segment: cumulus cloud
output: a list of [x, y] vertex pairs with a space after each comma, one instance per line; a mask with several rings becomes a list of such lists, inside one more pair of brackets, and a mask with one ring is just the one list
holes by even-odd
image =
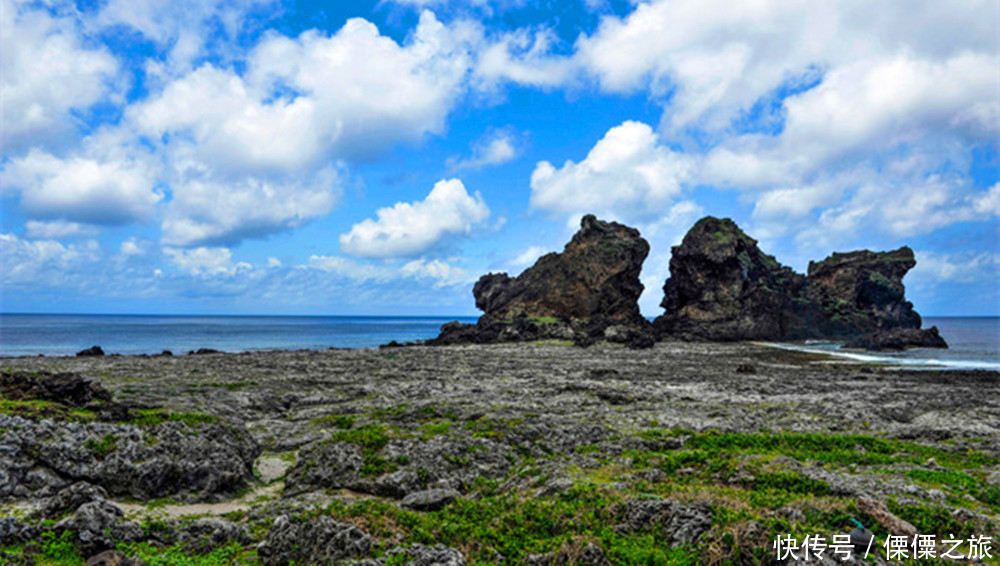
[[24, 156], [13, 159], [5, 167], [1, 177], [7, 190], [19, 191], [21, 205], [27, 216], [42, 219], [60, 219], [72, 222], [106, 225], [123, 225], [150, 217], [164, 195], [153, 187], [153, 176], [149, 167], [141, 160], [92, 158], [88, 156], [57, 157], [36, 148]]
[[457, 95], [468, 63], [462, 61], [454, 33], [428, 12], [423, 15], [411, 39], [404, 46], [381, 34], [375, 25], [361, 19], [351, 19], [337, 33], [329, 35], [313, 30], [292, 39], [275, 33], [265, 37], [249, 56], [246, 76], [207, 64], [167, 85], [159, 95], [130, 109], [130, 116], [142, 134], [159, 141], [164, 135], [180, 136], [186, 143], [171, 142], [181, 148], [196, 147], [199, 158], [229, 172], [294, 171], [330, 156], [366, 156], [402, 141], [417, 140], [426, 133], [440, 131]]
[[675, 129], [694, 123], [710, 129], [725, 128], [741, 112], [769, 93], [810, 73], [818, 67], [837, 74], [839, 67], [885, 55], [907, 53], [920, 60], [939, 61], [961, 56], [963, 52], [996, 53], [996, 35], [992, 29], [994, 7], [987, 1], [972, 1], [956, 7], [930, 1], [880, 4], [878, 17], [872, 17], [871, 5], [859, 0], [837, 1], [769, 1], [735, 4], [721, 0], [659, 0], [640, 4], [626, 17], [604, 17], [597, 31], [577, 42], [578, 61], [610, 92], [628, 92], [644, 89], [665, 100], [670, 95], [666, 125]]
[[206, 64], [166, 84], [161, 91], [126, 111], [130, 126], [166, 158], [165, 178], [174, 193], [163, 214], [163, 243], [172, 246], [231, 245], [245, 238], [259, 237], [300, 226], [330, 211], [341, 193], [336, 170], [328, 164], [368, 158], [400, 142], [420, 140], [424, 135], [442, 131], [446, 116], [464, 90], [467, 71], [471, 64], [466, 51], [475, 31], [460, 24], [444, 25], [426, 11], [410, 38], [402, 44], [382, 35], [372, 23], [352, 18], [334, 35], [312, 30], [293, 38], [271, 32], [249, 53], [245, 73]]
[[485, 134], [472, 145], [472, 155], [464, 159], [455, 158], [449, 159], [449, 165], [453, 170], [475, 169], [502, 164], [511, 161], [518, 155], [520, 142], [517, 132], [508, 128], [490, 131]]
[[438, 181], [424, 200], [411, 203], [400, 202], [391, 207], [377, 210], [377, 220], [367, 219], [353, 226], [351, 230], [339, 238], [341, 249], [348, 254], [363, 257], [404, 257], [422, 254], [451, 235], [470, 234], [474, 226], [490, 217], [490, 210], [478, 192], [470, 196], [461, 181], [456, 179]]
[[110, 87], [118, 72], [118, 63], [105, 47], [91, 47], [84, 39], [78, 19], [72, 11], [41, 7], [36, 3], [17, 0], [0, 0], [0, 76], [0, 89], [3, 93], [3, 110], [0, 114], [0, 146], [7, 155], [38, 145], [58, 145], [66, 135], [73, 132], [75, 119], [71, 113], [86, 110], [109, 94]]
[[196, 177], [189, 180], [180, 180], [173, 185], [173, 198], [166, 208], [162, 225], [162, 242], [168, 245], [183, 246], [207, 244], [234, 244], [246, 238], [260, 237], [284, 230], [298, 227], [329, 212], [340, 194], [339, 180], [335, 170], [324, 169], [306, 183], [283, 178], [273, 180], [267, 177], [247, 176], [225, 183], [212, 178]]
[[531, 177], [531, 207], [538, 210], [576, 214], [591, 212], [606, 216], [627, 219], [660, 216], [682, 192], [684, 182], [691, 178], [693, 163], [690, 158], [672, 151], [662, 144], [650, 126], [636, 121], [627, 121], [609, 130], [595, 145], [584, 160], [578, 163], [567, 161], [560, 169], [545, 161], [538, 163]]

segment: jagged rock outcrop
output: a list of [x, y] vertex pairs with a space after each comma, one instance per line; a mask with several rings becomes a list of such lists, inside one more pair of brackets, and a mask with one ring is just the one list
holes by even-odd
[[486, 274], [474, 285], [475, 305], [485, 312], [476, 325], [450, 323], [442, 328], [441, 335], [430, 343], [436, 345], [534, 340], [548, 338], [579, 340], [584, 345], [603, 337], [604, 330], [613, 325], [631, 329], [631, 333], [619, 330], [616, 335], [625, 336], [621, 341], [636, 347], [646, 347], [653, 343], [648, 337], [649, 323], [641, 316], [637, 301], [644, 288], [639, 279], [642, 264], [649, 252], [649, 246], [636, 229], [618, 223], [601, 221], [590, 214], [582, 219], [580, 229], [561, 253], [548, 253], [515, 279], [504, 273]]
[[[262, 448], [239, 422], [220, 422], [215, 416], [197, 414], [173, 415], [164, 411], [148, 410], [135, 420], [129, 407], [114, 403], [108, 390], [75, 374], [4, 372], [0, 374], [0, 397], [10, 404], [0, 416], [0, 501], [56, 497], [51, 504], [65, 506], [108, 496], [127, 496], [141, 500], [170, 496], [183, 499], [210, 500], [233, 494], [253, 481], [253, 465]], [[120, 422], [115, 416], [131, 419]]]
[[761, 251], [754, 240], [748, 236], [731, 220], [706, 217], [689, 230], [681, 245], [674, 247], [670, 267], [671, 276], [664, 286], [665, 297], [661, 304], [667, 311], [654, 322], [659, 333], [716, 340], [782, 339], [793, 333], [802, 316], [796, 312], [804, 309], [805, 305], [792, 304], [801, 291], [805, 278]]
[[297, 521], [281, 514], [275, 521], [268, 533], [266, 540], [258, 546], [257, 551], [263, 566], [286, 566], [292, 563], [299, 564], [329, 564], [342, 562], [346, 559], [360, 557], [368, 554], [374, 544], [373, 538], [353, 525], [335, 521], [327, 516]]
[[671, 276], [664, 285], [664, 314], [653, 323], [659, 335], [714, 340], [790, 340], [816, 338], [845, 339], [869, 335], [858, 347], [903, 349], [910, 346], [947, 347], [935, 329], [920, 330], [921, 318], [905, 298], [902, 278], [916, 263], [911, 249], [907, 247], [888, 252], [859, 251], [833, 254], [819, 263], [811, 262], [806, 276], [796, 273], [759, 249], [757, 242], [748, 236], [731, 220], [706, 217], [695, 224], [679, 246], [674, 247], [670, 267]]
[[908, 246], [887, 252], [856, 251], [847, 253], [835, 253], [820, 262], [810, 262], [808, 269], [806, 298], [820, 309], [823, 315], [819, 322], [819, 335], [832, 337], [848, 337], [879, 330], [896, 329], [919, 329], [922, 323], [921, 318], [913, 309], [913, 305], [905, 299], [902, 279], [916, 264], [913, 252]]

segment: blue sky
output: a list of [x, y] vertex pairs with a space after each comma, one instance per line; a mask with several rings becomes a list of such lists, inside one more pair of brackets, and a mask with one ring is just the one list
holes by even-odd
[[658, 0], [646, 2], [583, 0], [567, 2], [407, 0], [364, 2], [88, 0], [1, 0], [0, 312], [351, 314], [476, 314], [470, 286], [485, 271], [520, 272], [542, 254], [561, 249], [586, 212], [637, 226], [653, 247], [643, 269], [643, 313], [656, 316], [672, 247], [702, 215], [729, 216], [781, 261], [799, 270], [837, 250], [914, 248], [919, 264], [906, 278], [909, 298], [924, 315], [1000, 315], [1000, 71], [995, 2]]

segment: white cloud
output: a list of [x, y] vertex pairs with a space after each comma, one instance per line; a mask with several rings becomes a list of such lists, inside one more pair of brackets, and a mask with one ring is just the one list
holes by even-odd
[[475, 142], [472, 147], [472, 155], [464, 159], [451, 158], [448, 165], [454, 170], [471, 169], [477, 169], [488, 166], [499, 165], [511, 161], [518, 155], [520, 142], [516, 133], [510, 129], [501, 129], [488, 132]]
[[992, 186], [988, 191], [975, 197], [973, 207], [976, 213], [1000, 217], [1000, 182]]
[[0, 145], [6, 155], [38, 145], [64, 143], [64, 139], [74, 130], [74, 120], [70, 112], [85, 110], [101, 100], [109, 93], [110, 83], [118, 74], [118, 63], [105, 47], [89, 48], [81, 33], [79, 22], [72, 12], [68, 14], [33, 3], [16, 0], [0, 0], [0, 90], [3, 94], [0, 116]]
[[153, 243], [133, 236], [123, 241], [120, 245], [119, 252], [122, 256], [129, 257], [145, 255]]
[[73, 272], [82, 265], [92, 264], [100, 259], [101, 251], [97, 242], [92, 240], [66, 245], [53, 240], [23, 240], [12, 234], [0, 234], [0, 282], [3, 286], [14, 285], [37, 285], [43, 280], [57, 284], [66, 284], [73, 276]]
[[995, 6], [986, 0], [944, 5], [933, 1], [880, 3], [876, 18], [869, 3], [858, 0], [800, 0], [796, 1], [774, 0], [738, 4], [721, 0], [656, 0], [639, 4], [627, 17], [604, 17], [596, 33], [582, 37], [577, 44], [577, 61], [596, 77], [605, 91], [628, 92], [646, 88], [656, 97], [670, 96], [666, 124], [673, 131], [694, 123], [715, 130], [727, 127], [733, 118], [772, 91], [820, 68], [836, 73], [840, 67], [886, 55], [907, 53], [920, 60], [944, 61], [970, 51], [996, 54]]
[[21, 207], [29, 217], [44, 219], [61, 219], [73, 222], [107, 225], [121, 225], [151, 217], [163, 195], [153, 187], [153, 174], [144, 161], [112, 156], [108, 159], [79, 156], [60, 158], [36, 149], [24, 156], [10, 160], [1, 176], [6, 189], [19, 191]]
[[100, 8], [96, 18], [97, 26], [127, 26], [137, 31], [163, 48], [168, 48], [167, 66], [174, 72], [186, 70], [191, 61], [205, 53], [205, 45], [217, 30], [224, 32], [230, 40], [238, 35], [248, 11], [275, 3], [274, 0], [184, 0], [169, 2], [154, 0], [110, 0]]
[[460, 179], [440, 180], [424, 200], [411, 203], [399, 202], [392, 207], [382, 208], [377, 211], [378, 220], [367, 219], [353, 226], [349, 233], [340, 235], [341, 250], [352, 255], [364, 257], [404, 257], [420, 254], [427, 251], [450, 235], [469, 234], [474, 226], [490, 217], [490, 211], [478, 192], [470, 197]]
[[385, 267], [361, 263], [352, 259], [343, 257], [322, 255], [310, 255], [308, 267], [360, 282], [373, 281], [377, 282], [387, 280], [392, 277], [392, 270]]
[[428, 260], [421, 258], [404, 264], [400, 269], [400, 273], [404, 276], [420, 279], [425, 278], [435, 280], [434, 287], [438, 288], [464, 284], [470, 282], [469, 274], [464, 270], [441, 260]]
[[496, 88], [501, 84], [509, 82], [521, 85], [542, 88], [551, 88], [570, 84], [575, 81], [578, 70], [576, 64], [571, 58], [553, 54], [552, 50], [557, 39], [551, 30], [543, 29], [517, 29], [500, 35], [487, 42], [483, 42], [478, 46], [475, 70], [477, 87], [488, 91]]
[[177, 166], [197, 154], [197, 158], [231, 173], [289, 172], [313, 165], [330, 156], [366, 156], [402, 141], [419, 140], [424, 134], [442, 131], [446, 115], [462, 91], [461, 84], [469, 64], [464, 58], [455, 31], [440, 24], [430, 12], [423, 15], [411, 40], [402, 46], [379, 32], [373, 24], [361, 19], [350, 19], [341, 30], [330, 36], [311, 30], [294, 39], [271, 33], [249, 55], [246, 77], [207, 64], [166, 86], [160, 94], [130, 110], [130, 115], [141, 133], [158, 141], [164, 134], [179, 135], [185, 142], [171, 141], [172, 148], [185, 148]]
[[281, 261], [277, 258], [273, 257], [269, 257], [268, 260], [268, 264], [267, 262], [268, 267], [273, 268], [281, 267], [283, 265]]
[[532, 245], [527, 248], [506, 264], [513, 269], [520, 270], [531, 266], [543, 255], [550, 251], [543, 247]]
[[189, 249], [181, 249], [166, 247], [162, 249], [175, 265], [193, 275], [232, 275], [239, 267], [250, 267], [244, 263], [236, 264], [232, 263], [232, 252], [226, 247], [201, 247]]
[[70, 237], [91, 236], [95, 235], [97, 230], [92, 227], [73, 222], [68, 222], [59, 220], [55, 221], [43, 222], [30, 220], [25, 223], [25, 236], [30, 239], [58, 239]]
[[426, 134], [442, 132], [448, 113], [465, 90], [470, 62], [469, 43], [481, 40], [481, 29], [458, 21], [446, 27], [425, 11], [413, 33], [401, 44], [381, 34], [374, 24], [353, 18], [332, 36], [312, 29], [292, 39], [273, 32], [266, 35], [248, 55], [244, 74], [207, 64], [166, 84], [161, 91], [127, 109], [128, 126], [165, 157], [164, 182], [170, 186], [173, 198], [165, 205], [162, 224], [164, 244], [178, 246], [225, 245], [298, 227], [329, 212], [340, 196], [340, 184], [331, 162], [344, 169], [347, 160], [368, 158], [399, 143], [420, 141]]
[[246, 238], [260, 237], [284, 230], [301, 226], [313, 219], [328, 213], [340, 195], [339, 179], [335, 171], [327, 169], [319, 172], [307, 183], [281, 178], [273, 180], [267, 177], [248, 176], [224, 182], [209, 177], [180, 180], [173, 185], [173, 198], [166, 208], [162, 225], [162, 242], [168, 245], [184, 246], [205, 244], [234, 243]]
[[919, 284], [933, 284], [945, 282], [972, 283], [995, 280], [1000, 276], [1000, 254], [987, 252], [979, 253], [946, 253], [918, 250], [914, 252], [917, 264], [907, 276], [907, 281]]
[[533, 209], [574, 214], [590, 213], [624, 219], [637, 219], [659, 216], [682, 191], [682, 184], [691, 177], [693, 164], [690, 158], [672, 151], [661, 142], [649, 126], [639, 122], [627, 121], [609, 130], [580, 163], [568, 161], [559, 169], [546, 161], [538, 163], [531, 177], [531, 205]]

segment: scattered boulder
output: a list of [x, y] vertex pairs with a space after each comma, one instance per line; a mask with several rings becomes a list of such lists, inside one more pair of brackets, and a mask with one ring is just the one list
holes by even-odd
[[53, 528], [55, 532], [71, 531], [75, 545], [82, 555], [91, 556], [115, 548], [116, 542], [133, 542], [143, 539], [143, 530], [137, 522], [125, 520], [123, 512], [115, 505], [105, 500], [97, 500], [82, 505], [70, 516], [58, 522]]
[[12, 516], [0, 517], [0, 546], [4, 546], [28, 542], [38, 536], [38, 529], [32, 525], [23, 522]]
[[461, 496], [458, 491], [451, 489], [429, 489], [409, 494], [403, 498], [402, 505], [411, 509], [418, 511], [437, 511]]
[[76, 352], [76, 356], [80, 357], [97, 356], [104, 356], [105, 353], [101, 347], [97, 345], [93, 345], [95, 346]]
[[689, 545], [697, 543], [701, 536], [712, 527], [712, 509], [709, 504], [700, 502], [684, 503], [671, 500], [638, 500], [627, 503], [623, 523], [617, 529], [627, 532], [642, 532], [656, 529], [672, 546]]
[[338, 522], [328, 517], [320, 517], [294, 520], [285, 515], [281, 515], [274, 521], [265, 541], [258, 545], [257, 550], [263, 566], [287, 566], [292, 563], [299, 564], [326, 564], [337, 563], [369, 554], [374, 542], [370, 536], [353, 525]]
[[[234, 493], [253, 480], [253, 464], [262, 449], [241, 425], [235, 423], [166, 421], [155, 425], [120, 424], [26, 419], [22, 417], [0, 414], [0, 443], [5, 449], [4, 458], [0, 459], [0, 500], [55, 498], [52, 504], [68, 508], [94, 495], [81, 486], [76, 493], [71, 486], [80, 481], [98, 486], [112, 496], [126, 496], [141, 500], [170, 496], [190, 500], [213, 500]], [[61, 496], [60, 491], [70, 487], [69, 495]]]
[[187, 355], [200, 355], [219, 354], [224, 352], [215, 349], [209, 348], [198, 348], [200, 349], [189, 351]]
[[442, 327], [440, 336], [427, 343], [438, 345], [555, 339], [584, 340], [602, 335], [609, 326], [620, 325], [632, 328], [634, 334], [645, 332], [646, 336], [630, 334], [624, 342], [636, 347], [648, 347], [654, 340], [649, 331], [649, 323], [641, 316], [637, 301], [643, 290], [639, 277], [642, 264], [649, 252], [649, 246], [636, 229], [613, 222], [600, 221], [591, 214], [581, 220], [581, 227], [561, 253], [548, 253], [517, 277], [512, 278], [505, 273], [493, 273], [482, 276], [473, 289], [476, 304], [484, 313], [475, 326], [453, 322]]
[[80, 481], [60, 491], [52, 497], [43, 501], [38, 510], [33, 516], [37, 518], [47, 518], [58, 517], [75, 511], [84, 504], [109, 499], [107, 491], [100, 486], [96, 486], [85, 481]]
[[891, 350], [898, 351], [910, 348], [948, 348], [948, 345], [940, 335], [937, 326], [932, 326], [931, 328], [925, 329], [908, 328], [904, 329], [879, 330], [853, 339], [848, 342], [842, 347], [852, 349], [861, 349], [877, 351]]
[[111, 400], [111, 394], [99, 384], [90, 381], [75, 373], [60, 373], [54, 374], [46, 372], [30, 373], [0, 371], [0, 395], [7, 400], [24, 401], [34, 400], [55, 402], [72, 407], [83, 407], [89, 404], [107, 402]]
[[863, 496], [858, 498], [857, 505], [859, 510], [869, 515], [879, 524], [888, 531], [896, 535], [900, 535], [912, 538], [917, 533], [917, 529], [913, 525], [890, 512], [885, 503], [870, 497]]

